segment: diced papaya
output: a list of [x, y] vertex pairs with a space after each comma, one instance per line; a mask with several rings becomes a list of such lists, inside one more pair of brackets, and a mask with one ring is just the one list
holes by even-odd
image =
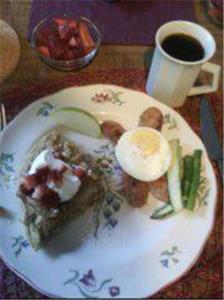
[[90, 49], [95, 47], [95, 44], [90, 34], [87, 25], [82, 22], [80, 22], [79, 25], [79, 31], [82, 44], [84, 48]]
[[44, 46], [40, 46], [36, 48], [38, 49], [37, 50], [43, 55], [47, 57], [50, 57], [50, 53], [48, 47]]
[[66, 24], [66, 20], [61, 18], [54, 18], [54, 22], [58, 25], [65, 25]]

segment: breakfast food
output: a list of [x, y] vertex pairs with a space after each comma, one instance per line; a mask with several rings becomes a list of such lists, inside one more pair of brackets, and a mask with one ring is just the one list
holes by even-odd
[[[178, 212], [183, 208], [193, 211], [197, 204], [197, 193], [201, 179], [201, 150], [196, 150], [192, 156], [188, 155], [182, 159], [180, 141], [177, 139], [167, 142], [159, 131], [162, 127], [163, 117], [159, 110], [154, 108], [145, 110], [140, 118], [141, 127], [127, 131], [118, 123], [112, 120], [104, 121], [100, 125], [93, 115], [86, 111], [76, 108], [65, 107], [59, 109], [51, 114], [56, 123], [69, 127], [74, 130], [99, 139], [102, 133], [113, 142], [117, 160], [120, 166], [119, 171], [122, 186], [119, 192], [122, 198], [125, 198], [130, 206], [137, 208], [144, 206], [147, 202], [150, 194], [166, 203], [152, 214], [151, 219], [160, 219]], [[39, 248], [72, 219], [84, 213], [86, 209], [96, 204], [101, 205], [106, 197], [108, 190], [107, 180], [109, 176], [100, 171], [97, 165], [97, 159], [82, 153], [79, 148], [64, 137], [63, 132], [64, 127], [59, 126], [47, 133], [34, 144], [29, 151], [20, 175], [18, 194], [24, 205], [25, 210], [24, 223], [29, 240], [34, 249]], [[154, 118], [155, 122], [149, 121]]]
[[80, 109], [72, 107], [68, 107], [64, 108], [61, 108], [54, 112], [51, 115], [57, 124], [63, 125], [69, 127], [73, 130], [80, 133], [97, 138], [100, 138], [102, 134], [100, 126], [96, 118], [91, 114], [85, 110]]
[[[149, 186], [147, 182], [143, 182], [137, 179], [132, 177], [126, 173], [122, 169], [123, 175], [123, 187], [125, 196], [129, 204], [133, 207], [140, 207], [144, 206], [147, 202], [149, 190]], [[125, 130], [122, 125], [117, 122], [110, 120], [101, 123], [101, 128], [104, 135], [104, 136], [108, 138], [116, 145], [118, 141], [122, 135], [125, 131]]]
[[102, 122], [101, 127], [103, 133], [105, 137], [109, 138], [114, 144], [116, 144], [120, 138], [121, 136], [125, 131], [125, 130], [122, 125], [117, 122], [110, 120]]
[[[133, 132], [140, 131], [140, 136], [135, 137], [133, 141], [141, 144], [141, 148], [145, 151], [155, 151], [158, 145], [158, 139], [156, 143], [152, 137], [146, 137], [147, 128], [152, 128], [158, 131], [162, 130], [163, 118], [162, 112], [157, 107], [150, 107], [140, 115], [139, 127], [130, 133], [125, 133], [125, 129], [118, 123], [114, 121], [104, 121], [101, 125], [102, 133], [116, 145], [125, 137], [123, 144], [117, 155], [121, 163], [123, 174], [123, 183], [125, 196], [130, 206], [139, 208], [147, 204], [148, 198], [151, 194], [156, 199], [165, 203], [165, 204], [154, 212], [151, 217], [153, 219], [162, 219], [180, 211], [184, 208], [194, 211], [197, 204], [197, 192], [199, 188], [201, 180], [201, 162], [202, 150], [196, 150], [192, 156], [188, 155], [182, 159], [180, 142], [178, 139], [169, 141], [169, 145], [170, 151], [164, 153], [162, 157], [167, 159], [165, 168], [163, 161], [162, 164], [167, 171], [165, 175], [158, 174], [158, 179], [150, 181], [143, 181], [136, 178], [136, 175], [143, 176], [142, 171], [149, 171], [151, 176], [150, 170], [145, 168], [144, 156], [140, 168], [138, 158], [133, 152], [133, 147], [127, 137], [132, 138]], [[124, 171], [126, 167], [128, 168], [133, 167], [131, 176]], [[154, 173], [158, 171], [158, 162], [152, 172]]]
[[201, 174], [202, 156], [202, 152], [200, 149], [196, 149], [198, 150], [195, 150], [192, 156], [188, 155], [183, 158], [184, 164], [184, 169], [182, 183], [182, 199], [184, 207], [193, 212], [197, 204], [197, 196], [198, 190], [202, 181], [201, 180]]
[[184, 208], [193, 212], [197, 206], [198, 202], [198, 195], [200, 187], [205, 183], [207, 185], [207, 181], [204, 177], [203, 179], [201, 174], [202, 154], [202, 150], [198, 149], [194, 151], [193, 155], [187, 155], [182, 158], [181, 155], [181, 148], [180, 143], [178, 139], [170, 141], [170, 143], [172, 154], [172, 161], [169, 169], [167, 174], [169, 186], [169, 201], [163, 206], [158, 209], [152, 214], [151, 219], [162, 219], [180, 211]]
[[124, 189], [125, 195], [129, 204], [133, 207], [138, 208], [142, 207], [143, 206], [148, 203], [147, 202], [149, 193], [149, 186], [148, 182], [144, 182], [134, 178], [124, 172], [123, 177]]
[[148, 182], [153, 181], [159, 178], [164, 175], [168, 168], [171, 160], [171, 155], [169, 147], [167, 142], [163, 136], [159, 132], [154, 129], [143, 127], [139, 127], [131, 130], [123, 134], [119, 140], [115, 150], [116, 157], [123, 170], [133, 177], [139, 180]]
[[21, 172], [18, 191], [18, 195], [24, 205], [25, 210], [24, 223], [29, 240], [34, 249], [41, 247], [44, 242], [49, 240], [53, 234], [57, 232], [72, 219], [82, 214], [97, 201], [103, 201], [104, 197], [104, 186], [102, 182], [102, 178], [93, 174], [91, 169], [93, 162], [87, 161], [76, 145], [65, 139], [61, 133], [58, 127], [43, 136], [38, 142], [33, 145], [29, 151], [24, 165]]
[[161, 111], [157, 108], [155, 107], [151, 107], [147, 109], [141, 114], [139, 122], [139, 126], [144, 126], [156, 129], [157, 130], [161, 130], [163, 123], [163, 115]]
[[167, 173], [168, 183], [169, 190], [170, 200], [174, 209], [176, 212], [182, 209], [183, 208], [181, 190], [181, 152], [182, 150], [178, 139], [176, 139], [169, 142], [170, 147], [172, 154], [172, 160], [169, 168]]
[[78, 21], [68, 18], [54, 18], [50, 23], [43, 27], [37, 32], [36, 41], [36, 46], [37, 50], [44, 56], [52, 58], [56, 60], [72, 60], [80, 58], [86, 55], [92, 51], [95, 47], [95, 43], [91, 35], [89, 28], [83, 20]]
[[[132, 207], [141, 207], [147, 204], [148, 197], [149, 193], [159, 200], [164, 202], [168, 202], [169, 198], [167, 179], [165, 175], [156, 180], [149, 182], [144, 182], [133, 177], [123, 171], [123, 176], [124, 192], [128, 202]], [[163, 116], [160, 110], [154, 107], [150, 107], [142, 113], [140, 117], [139, 126], [143, 126], [152, 128], [157, 129], [161, 129], [163, 120]], [[122, 135], [126, 130], [117, 122], [109, 120], [102, 122], [101, 127], [103, 134], [108, 138], [116, 145], [118, 141]], [[156, 119], [156, 122], [147, 121]]]
[[166, 203], [169, 202], [169, 193], [168, 188], [167, 177], [165, 174], [158, 179], [154, 181], [152, 181], [148, 183], [148, 187], [150, 192], [150, 194], [154, 196], [154, 198], [158, 200]]
[[[140, 126], [152, 128], [161, 131], [163, 123], [163, 115], [161, 111], [156, 107], [150, 107], [144, 111], [140, 116], [139, 123], [138, 125]], [[169, 195], [168, 188], [167, 177], [168, 176], [164, 175], [163, 176], [156, 180], [152, 181], [148, 183], [148, 187], [151, 195], [152, 195], [157, 199], [163, 202], [168, 202], [169, 200]]]

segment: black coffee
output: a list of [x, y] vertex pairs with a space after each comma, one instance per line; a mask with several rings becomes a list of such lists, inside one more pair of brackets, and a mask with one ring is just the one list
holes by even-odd
[[201, 60], [204, 56], [204, 50], [200, 42], [196, 39], [188, 35], [182, 34], [172, 34], [163, 40], [162, 45], [163, 50], [171, 56], [177, 59], [185, 61], [192, 61], [190, 62]]

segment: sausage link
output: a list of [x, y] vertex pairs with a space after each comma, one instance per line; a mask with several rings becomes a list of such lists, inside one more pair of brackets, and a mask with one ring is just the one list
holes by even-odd
[[163, 123], [163, 115], [161, 111], [158, 108], [154, 107], [150, 107], [142, 113], [140, 117], [139, 126], [143, 126], [153, 128], [160, 131], [162, 127]]
[[149, 190], [149, 186], [147, 182], [140, 181], [132, 177], [125, 173], [124, 174], [124, 188], [125, 194], [130, 205], [133, 207], [139, 208], [145, 205], [147, 202]]
[[122, 125], [121, 125], [117, 122], [110, 120], [106, 121], [104, 121], [101, 125], [101, 129], [105, 137], [109, 138], [114, 144], [116, 144], [121, 136], [125, 131], [125, 130]]

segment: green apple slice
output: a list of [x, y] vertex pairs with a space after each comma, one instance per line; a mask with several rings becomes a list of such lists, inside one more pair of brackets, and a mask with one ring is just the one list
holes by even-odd
[[86, 135], [96, 138], [100, 138], [102, 134], [100, 126], [98, 120], [91, 114], [87, 111], [77, 108], [69, 107], [65, 107], [59, 109], [52, 113], [52, 115], [51, 115], [57, 123], [58, 124], [63, 125], [69, 127], [73, 130]]

